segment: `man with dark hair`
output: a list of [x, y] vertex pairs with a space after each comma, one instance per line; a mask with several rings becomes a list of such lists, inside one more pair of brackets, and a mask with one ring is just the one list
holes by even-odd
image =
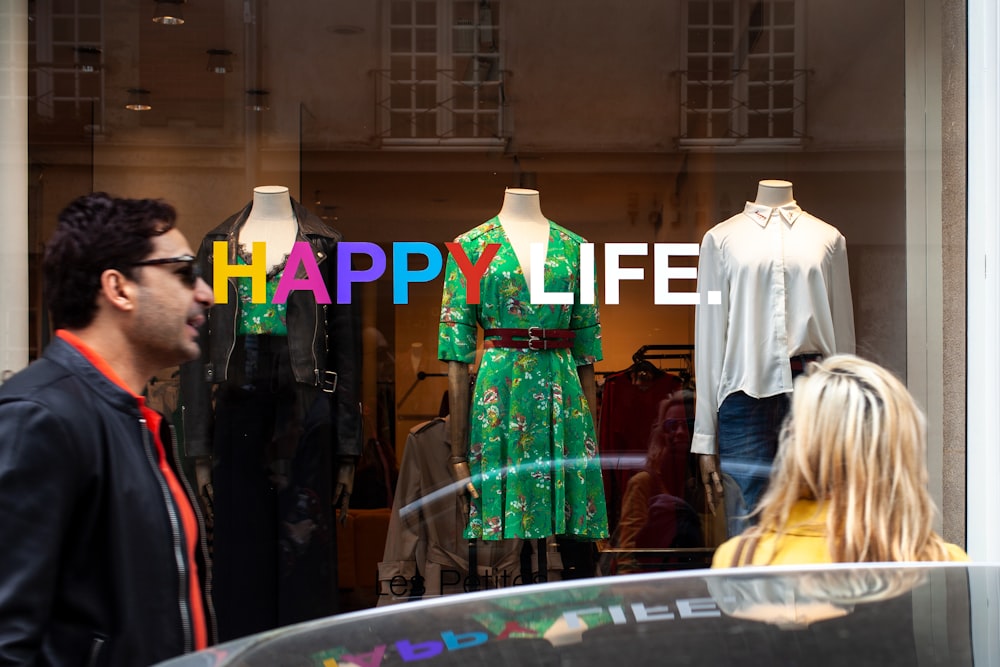
[[207, 646], [212, 640], [211, 604], [204, 587], [208, 576], [199, 508], [176, 464], [176, 441], [168, 421], [146, 405], [140, 393], [156, 371], [187, 361], [199, 355], [198, 329], [213, 301], [212, 292], [197, 272], [191, 247], [174, 225], [176, 214], [172, 206], [157, 200], [118, 199], [99, 192], [76, 199], [60, 215], [57, 229], [45, 250], [43, 266], [44, 292], [57, 332], [42, 358], [0, 386], [0, 664], [79, 665], [146, 665]]

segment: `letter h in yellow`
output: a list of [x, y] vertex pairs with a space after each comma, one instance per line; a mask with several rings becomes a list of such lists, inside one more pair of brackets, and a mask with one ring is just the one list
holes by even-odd
[[266, 283], [267, 279], [266, 264], [266, 242], [252, 242], [252, 261], [248, 264], [228, 264], [228, 243], [224, 241], [214, 241], [213, 246], [213, 287], [215, 302], [223, 304], [228, 302], [228, 295], [227, 282], [229, 278], [248, 277], [251, 281], [251, 301], [256, 304], [264, 303], [266, 299]]

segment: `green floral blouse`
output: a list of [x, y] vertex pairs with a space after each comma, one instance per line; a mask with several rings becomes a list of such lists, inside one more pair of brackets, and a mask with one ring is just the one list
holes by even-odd
[[[482, 279], [480, 304], [467, 304], [464, 278], [450, 254], [446, 267], [439, 332], [439, 359], [472, 364], [476, 355], [477, 327], [572, 329], [575, 333], [573, 348], [537, 351], [505, 348], [486, 348], [477, 375], [470, 417], [469, 465], [480, 499], [472, 501], [465, 537], [492, 540], [508, 538], [540, 538], [555, 534], [595, 539], [608, 536], [607, 514], [594, 423], [576, 368], [602, 359], [598, 309], [596, 305], [533, 305], [519, 261], [497, 217], [456, 239], [474, 264], [487, 244], [495, 243], [501, 246]], [[544, 280], [547, 292], [571, 292], [579, 296], [581, 237], [551, 221]]]
[[[275, 293], [282, 276], [285, 264], [284, 260], [281, 265], [267, 275], [265, 303], [253, 303], [251, 297], [251, 279], [243, 277], [237, 278], [237, 289], [239, 301], [239, 318], [237, 324], [237, 335], [261, 335], [287, 336], [286, 303], [277, 304], [273, 303]], [[243, 265], [248, 264], [242, 253], [237, 253], [237, 263]]]

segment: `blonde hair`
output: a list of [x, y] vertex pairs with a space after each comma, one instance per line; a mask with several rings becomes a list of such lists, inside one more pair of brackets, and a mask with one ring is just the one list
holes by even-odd
[[926, 419], [904, 385], [884, 367], [851, 355], [836, 355], [810, 365], [809, 373], [796, 380], [789, 417], [784, 424], [769, 487], [756, 510], [760, 522], [743, 534], [755, 542], [765, 531], [784, 532], [793, 506], [801, 499], [813, 499], [827, 508], [827, 541], [833, 562], [870, 562], [947, 560], [946, 544], [932, 529], [937, 509], [927, 489]]
[[668, 456], [667, 435], [663, 425], [671, 408], [679, 405], [683, 407], [689, 436], [693, 433], [695, 397], [694, 392], [686, 389], [682, 389], [674, 392], [661, 401], [658, 407], [657, 421], [653, 424], [647, 449], [646, 470], [654, 475], [659, 475], [665, 458]]

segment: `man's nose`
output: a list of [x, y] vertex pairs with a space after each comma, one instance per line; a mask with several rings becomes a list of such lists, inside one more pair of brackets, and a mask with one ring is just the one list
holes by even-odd
[[214, 305], [214, 293], [212, 288], [205, 282], [203, 278], [198, 277], [195, 286], [195, 299], [206, 308], [208, 308]]

